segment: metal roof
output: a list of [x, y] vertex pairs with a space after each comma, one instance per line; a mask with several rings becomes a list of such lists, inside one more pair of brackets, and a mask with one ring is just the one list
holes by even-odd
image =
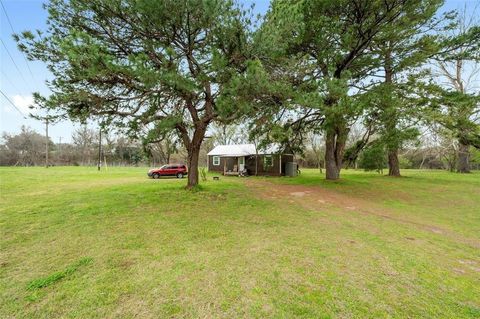
[[[233, 157], [254, 155], [257, 154], [256, 149], [254, 144], [238, 144], [234, 145], [218, 145], [206, 155], [213, 156], [233, 156]], [[275, 154], [279, 152], [279, 147], [275, 145], [272, 146], [265, 149], [258, 149], [258, 154], [260, 155], [271, 154]]]

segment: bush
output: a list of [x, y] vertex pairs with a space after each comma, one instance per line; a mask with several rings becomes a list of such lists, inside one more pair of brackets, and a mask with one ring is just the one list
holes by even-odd
[[401, 155], [399, 157], [399, 165], [401, 169], [408, 169], [413, 168], [413, 164], [411, 160]]
[[375, 170], [379, 173], [383, 173], [383, 169], [387, 166], [385, 146], [381, 143], [373, 143], [373, 144], [364, 149], [361, 154], [359, 160], [359, 167], [364, 169], [366, 171], [371, 171]]
[[201, 167], [200, 169], [199, 167], [199, 173], [201, 178], [203, 182], [206, 182], [207, 180], [207, 169], [205, 167]]
[[471, 150], [471, 154], [470, 158], [471, 162], [471, 168], [476, 170], [480, 169], [480, 150], [476, 149], [473, 147], [471, 147], [470, 150]]

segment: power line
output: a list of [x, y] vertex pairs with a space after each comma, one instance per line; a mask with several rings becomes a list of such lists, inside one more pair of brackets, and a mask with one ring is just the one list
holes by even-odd
[[13, 31], [13, 27], [11, 21], [12, 20], [10, 20], [6, 10], [3, 4], [3, 1], [0, 1], [0, 5], [1, 5], [6, 16], [9, 24], [14, 34], [15, 32]]
[[4, 92], [0, 90], [0, 92], [14, 108], [21, 114], [24, 119], [27, 119], [22, 111], [20, 111], [20, 110], [8, 97]]
[[[16, 34], [10, 19], [3, 3], [4, 2], [0, 0], [0, 4], [2, 8], [7, 19], [9, 25], [13, 34]], [[33, 72], [32, 72], [27, 59], [23, 51], [21, 51], [23, 57], [25, 61], [27, 67], [34, 83], [36, 83], [35, 76], [34, 78]]]
[[11, 81], [3, 70], [3, 68], [0, 69], [2, 74], [2, 79], [6, 79], [9, 83], [17, 92], [21, 92], [15, 84]]
[[15, 67], [25, 83], [27, 82], [19, 68], [9, 51], [3, 40], [0, 37], [0, 40], [6, 51]]

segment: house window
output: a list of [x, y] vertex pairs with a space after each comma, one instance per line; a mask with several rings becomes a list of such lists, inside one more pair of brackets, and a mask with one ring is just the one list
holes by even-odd
[[213, 165], [215, 166], [219, 166], [220, 164], [220, 156], [213, 156]]
[[273, 166], [273, 162], [272, 155], [265, 155], [264, 158], [264, 169], [267, 170], [267, 169], [272, 167]]

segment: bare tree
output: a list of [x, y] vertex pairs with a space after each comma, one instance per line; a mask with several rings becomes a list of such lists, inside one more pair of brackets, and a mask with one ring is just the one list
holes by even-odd
[[311, 133], [309, 134], [308, 135], [308, 145], [311, 149], [314, 156], [315, 162], [315, 164], [321, 173], [323, 173], [324, 162], [325, 152], [323, 136], [319, 134]]
[[232, 124], [228, 125], [228, 124], [219, 123], [219, 124], [212, 125], [211, 131], [211, 138], [213, 139], [213, 143], [217, 145], [240, 144], [248, 142], [248, 134], [242, 132], [246, 132], [246, 128], [240, 124]]
[[96, 137], [97, 133], [86, 125], [82, 125], [82, 127], [74, 131], [72, 135], [73, 144], [78, 147], [78, 148], [81, 153], [81, 161], [82, 165], [91, 165], [92, 156], [94, 149]]
[[150, 143], [145, 146], [145, 150], [153, 162], [154, 163], [161, 163], [166, 164], [170, 163], [170, 159], [171, 155], [177, 151], [178, 147], [178, 143], [173, 134], [168, 134], [161, 139]]

